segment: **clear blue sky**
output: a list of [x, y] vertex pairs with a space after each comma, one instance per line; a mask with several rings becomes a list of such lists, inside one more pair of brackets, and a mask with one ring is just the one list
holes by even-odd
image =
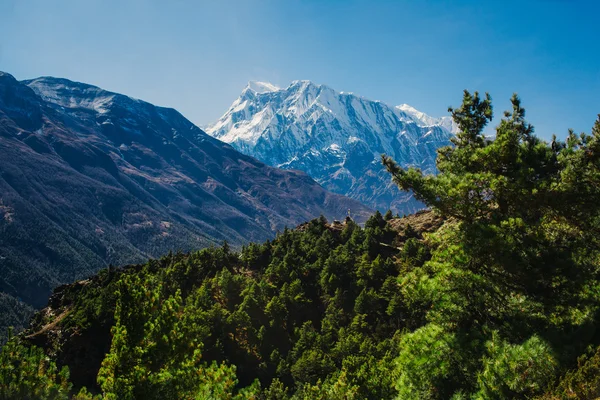
[[433, 116], [445, 115], [448, 105], [459, 106], [463, 89], [489, 91], [495, 101], [496, 116], [500, 117], [513, 91], [520, 94], [538, 135], [547, 138], [554, 132], [563, 138], [568, 128], [589, 131], [600, 109], [600, 2], [579, 0], [513, 1], [258, 1], [44, 0], [0, 0], [0, 69], [24, 79], [45, 75], [58, 76], [89, 83], [162, 105], [176, 108], [195, 123], [202, 125], [217, 119], [238, 95], [248, 80], [265, 80], [284, 87], [293, 79], [308, 79], [395, 105], [407, 103]]

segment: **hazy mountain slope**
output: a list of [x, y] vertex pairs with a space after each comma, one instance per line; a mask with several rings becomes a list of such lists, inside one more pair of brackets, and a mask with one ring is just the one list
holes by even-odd
[[289, 87], [282, 89], [268, 83], [251, 82], [223, 116], [208, 128], [207, 132], [243, 152], [271, 165], [289, 169], [298, 169], [306, 172], [329, 190], [352, 197], [376, 208], [408, 213], [420, 207], [410, 194], [401, 192], [390, 181], [390, 177], [381, 166], [380, 155], [385, 152], [404, 166], [416, 166], [428, 172], [435, 171], [436, 148], [447, 144], [455, 127], [450, 117], [432, 118], [406, 105], [392, 107], [378, 101], [372, 101], [350, 93], [338, 92], [324, 85], [317, 85], [309, 81], [294, 81]]
[[88, 85], [55, 78], [43, 78], [19, 82], [7, 73], [0, 73], [0, 291], [38, 307], [44, 306], [52, 287], [87, 275], [110, 263], [119, 265], [136, 262], [174, 250], [192, 250], [227, 240], [234, 244], [272, 238], [277, 231], [323, 214], [330, 218], [343, 218], [350, 208], [358, 220], [363, 220], [371, 211], [358, 202], [326, 191], [306, 174], [272, 168], [207, 135], [175, 110], [160, 107]]

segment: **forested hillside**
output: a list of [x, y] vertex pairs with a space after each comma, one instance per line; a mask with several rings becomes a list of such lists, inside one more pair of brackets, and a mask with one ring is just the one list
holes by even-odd
[[595, 398], [600, 396], [599, 324], [600, 320], [600, 118], [589, 135], [570, 132], [566, 141], [544, 142], [536, 137], [517, 96], [512, 97], [512, 110], [506, 112], [493, 141], [486, 140], [482, 131], [493, 115], [490, 97], [465, 92], [462, 106], [450, 111], [460, 130], [450, 147], [439, 149], [437, 176], [426, 176], [416, 169], [403, 170], [385, 155], [382, 161], [399, 187], [412, 193], [433, 210], [404, 218], [375, 214], [362, 228], [351, 221], [328, 223], [322, 218], [284, 232], [272, 241], [245, 246], [239, 254], [225, 246], [188, 254], [171, 254], [143, 264], [105, 270], [92, 278], [56, 289], [47, 309], [38, 314], [27, 332], [10, 340], [0, 354], [0, 398], [75, 398], [136, 399], [348, 399], [381, 398], [420, 399]]
[[9, 324], [20, 326], [32, 310], [44, 307], [53, 287], [85, 277], [107, 266], [143, 262], [150, 257], [158, 257], [172, 250], [191, 251], [228, 241], [237, 248], [243, 243], [273, 238], [277, 232], [323, 214], [331, 218], [342, 218], [350, 208], [356, 219], [364, 222], [373, 211], [358, 202], [326, 191], [307, 175], [298, 171], [283, 171], [266, 165], [209, 136], [174, 109], [160, 107], [87, 84], [49, 77], [20, 82], [7, 73], [0, 72], [0, 312], [0, 344], [4, 341], [4, 331]]

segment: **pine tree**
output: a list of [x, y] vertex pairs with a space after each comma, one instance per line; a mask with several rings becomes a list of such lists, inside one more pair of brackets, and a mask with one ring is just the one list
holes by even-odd
[[394, 218], [392, 211], [388, 209], [389, 210], [385, 213], [384, 218], [385, 221], [389, 221]]
[[[499, 368], [495, 363], [482, 365], [474, 361], [487, 357], [486, 343], [501, 341], [514, 360], [530, 360], [535, 350], [549, 354], [569, 347], [577, 327], [592, 323], [600, 299], [589, 291], [598, 284], [600, 208], [600, 143], [600, 122], [596, 123], [591, 135], [569, 133], [566, 143], [545, 143], [533, 135], [533, 128], [525, 119], [525, 112], [517, 95], [512, 95], [512, 111], [507, 111], [497, 128], [495, 140], [486, 140], [482, 131], [493, 115], [490, 97], [482, 99], [465, 91], [462, 107], [451, 111], [459, 131], [451, 146], [439, 149], [438, 164], [439, 174], [426, 176], [415, 168], [403, 169], [385, 155], [382, 161], [401, 190], [411, 190], [416, 197], [451, 221], [446, 227], [428, 241], [433, 247], [431, 258], [422, 268], [414, 268], [400, 279], [400, 289], [410, 309], [423, 311], [427, 325], [406, 337], [417, 348], [428, 345], [430, 331], [447, 337], [448, 352], [462, 357], [447, 359], [441, 354], [426, 354], [422, 361], [432, 368], [428, 373], [420, 372], [409, 346], [401, 347], [397, 370], [399, 374], [398, 390], [408, 396], [427, 398], [444, 398], [452, 393], [469, 395], [481, 390], [484, 398], [529, 396], [540, 392], [545, 381], [555, 373], [553, 361], [532, 365], [527, 375], [541, 379], [535, 384], [520, 382], [513, 367]], [[535, 335], [538, 330], [557, 332], [557, 339], [551, 344], [539, 344]], [[441, 367], [454, 364], [450, 374]], [[497, 382], [483, 388], [483, 381]]]

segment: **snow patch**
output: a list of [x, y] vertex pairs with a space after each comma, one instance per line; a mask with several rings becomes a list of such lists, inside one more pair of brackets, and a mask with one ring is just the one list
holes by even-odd
[[247, 84], [247, 88], [257, 93], [264, 93], [273, 92], [281, 90], [280, 88], [270, 83], [266, 82], [255, 81], [251, 81]]

